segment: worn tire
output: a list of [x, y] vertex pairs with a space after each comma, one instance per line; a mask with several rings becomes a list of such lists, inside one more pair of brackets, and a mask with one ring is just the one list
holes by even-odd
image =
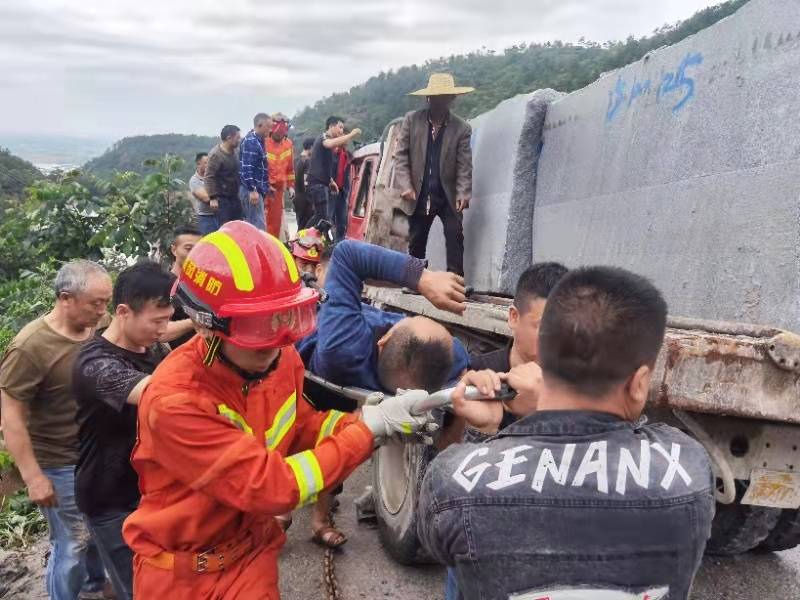
[[773, 530], [781, 515], [780, 509], [740, 504], [740, 501], [747, 488], [747, 483], [736, 481], [736, 499], [733, 503], [728, 505], [717, 503], [715, 516], [712, 525], [711, 536], [706, 547], [706, 553], [712, 555], [731, 556], [741, 554], [756, 548], [769, 534]]
[[770, 532], [768, 536], [762, 541], [756, 549], [759, 552], [769, 552], [787, 550], [800, 546], [800, 509], [783, 509], [777, 523]]
[[431, 447], [420, 444], [406, 444], [395, 440], [378, 449], [374, 455], [372, 467], [373, 495], [380, 539], [384, 547], [395, 560], [404, 565], [418, 564], [430, 561], [421, 548], [417, 534], [417, 503], [423, 477], [434, 452]]

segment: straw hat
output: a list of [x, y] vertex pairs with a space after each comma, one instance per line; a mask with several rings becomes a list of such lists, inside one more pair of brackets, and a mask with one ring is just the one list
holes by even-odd
[[419, 96], [456, 95], [466, 94], [474, 91], [474, 87], [456, 87], [453, 76], [445, 73], [435, 73], [430, 76], [428, 84], [426, 88], [411, 93], [408, 95]]

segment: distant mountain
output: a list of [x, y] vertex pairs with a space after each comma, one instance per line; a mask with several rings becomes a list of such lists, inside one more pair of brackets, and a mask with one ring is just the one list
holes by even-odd
[[425, 87], [431, 72], [448, 72], [453, 74], [458, 85], [473, 86], [477, 91], [458, 99], [455, 109], [459, 115], [471, 118], [490, 110], [504, 99], [543, 88], [552, 88], [566, 93], [587, 86], [604, 73], [637, 61], [650, 51], [666, 45], [672, 45], [734, 13], [749, 0], [730, 0], [721, 4], [701, 10], [686, 20], [659, 28], [650, 36], [600, 44], [581, 40], [577, 45], [559, 41], [514, 46], [501, 53], [482, 51], [428, 61], [424, 65], [403, 67], [395, 72], [383, 72], [346, 92], [332, 95], [300, 111], [293, 119], [293, 138], [298, 141], [307, 136], [318, 136], [323, 130], [325, 119], [332, 114], [345, 117], [348, 127], [360, 127], [364, 133], [361, 139], [366, 142], [377, 139], [390, 121], [408, 111], [423, 105], [419, 98], [407, 96], [409, 92]]
[[197, 153], [207, 152], [219, 142], [218, 138], [194, 135], [170, 134], [155, 135], [126, 137], [116, 142], [104, 153], [86, 163], [83, 169], [101, 178], [109, 177], [114, 171], [132, 171], [144, 174], [151, 172], [151, 168], [143, 166], [146, 160], [160, 157], [167, 153], [179, 156], [185, 160], [184, 168], [175, 175], [187, 182], [195, 168], [194, 161]]
[[24, 188], [32, 184], [35, 180], [43, 177], [42, 173], [32, 164], [14, 155], [8, 149], [0, 148], [0, 197], [13, 195], [18, 196], [22, 194]]
[[60, 165], [67, 165], [78, 166], [103, 153], [111, 144], [113, 140], [109, 138], [88, 138], [72, 136], [50, 135], [26, 135], [0, 134], [0, 145], [8, 148], [15, 154], [43, 169], [51, 168]]

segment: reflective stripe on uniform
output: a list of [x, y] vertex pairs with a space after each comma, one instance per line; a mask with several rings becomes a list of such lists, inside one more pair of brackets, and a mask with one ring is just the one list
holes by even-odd
[[282, 160], [287, 158], [291, 156], [292, 154], [292, 150], [290, 149], [288, 149], [286, 150], [280, 154], [280, 159]]
[[292, 470], [298, 486], [299, 492], [299, 501], [296, 509], [311, 503], [316, 502], [318, 493], [324, 488], [324, 482], [319, 463], [312, 451], [308, 450], [285, 458], [286, 462]]
[[295, 422], [296, 416], [296, 392], [293, 392], [284, 404], [280, 408], [275, 415], [272, 424], [265, 434], [265, 442], [268, 450], [275, 450]]
[[275, 161], [277, 157], [275, 154], [271, 153], [268, 152], [267, 155], [268, 160], [273, 161]]
[[230, 408], [225, 404], [221, 404], [217, 406], [218, 413], [222, 416], [226, 417], [232, 424], [241, 430], [253, 436], [253, 431], [242, 415]]
[[240, 291], [253, 291], [254, 287], [252, 276], [246, 257], [236, 241], [227, 234], [221, 231], [216, 231], [202, 238], [200, 243], [208, 243], [216, 247], [224, 256], [230, 268], [236, 289]]
[[338, 422], [345, 416], [345, 413], [335, 410], [331, 410], [323, 422], [315, 445], [319, 445], [323, 439], [332, 435]]

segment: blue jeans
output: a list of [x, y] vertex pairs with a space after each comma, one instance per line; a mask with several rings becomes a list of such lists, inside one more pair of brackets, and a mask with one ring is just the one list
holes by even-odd
[[454, 568], [448, 568], [445, 589], [445, 593], [444, 600], [461, 600], [462, 598], [458, 587], [458, 583]]
[[60, 467], [43, 469], [44, 474], [51, 480], [56, 494], [58, 506], [41, 509], [48, 523], [51, 552], [47, 566], [46, 583], [48, 594], [51, 600], [75, 600], [81, 591], [88, 592], [102, 591], [105, 583], [105, 573], [96, 545], [92, 540], [84, 518], [77, 506], [75, 496], [75, 466]]
[[220, 225], [216, 214], [212, 214], [208, 215], [197, 215], [198, 227], [203, 236], [218, 230]]
[[125, 542], [122, 535], [122, 527], [124, 521], [132, 511], [121, 511], [86, 517], [88, 526], [91, 532], [109, 576], [118, 600], [133, 600], [133, 590], [132, 565], [133, 555], [132, 551]]
[[240, 185], [240, 191], [239, 196], [244, 220], [261, 230], [266, 232], [266, 226], [264, 208], [264, 197], [259, 193], [259, 199], [256, 205], [251, 204], [249, 196], [250, 192], [246, 187]]
[[243, 218], [240, 198], [238, 196], [233, 198], [221, 197], [219, 199], [219, 207], [216, 216], [218, 228], [226, 223], [235, 220], [240, 220]]

